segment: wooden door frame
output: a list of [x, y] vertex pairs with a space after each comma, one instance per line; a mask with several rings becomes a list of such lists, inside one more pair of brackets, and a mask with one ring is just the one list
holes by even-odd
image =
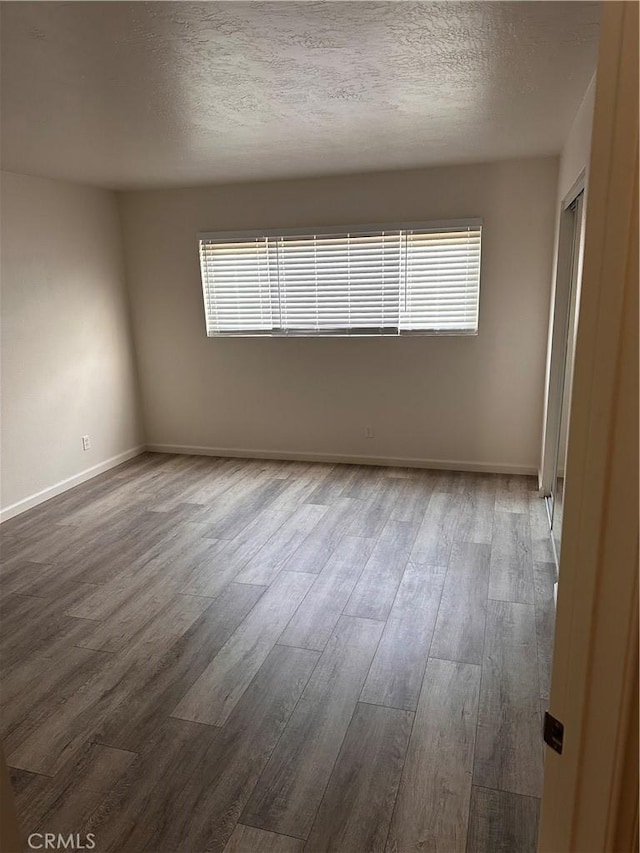
[[629, 751], [637, 741], [638, 573], [638, 3], [617, 1], [604, 3], [589, 180], [589, 194], [581, 300], [571, 413], [550, 712], [565, 725], [563, 754], [547, 749], [539, 842], [540, 853], [601, 853], [631, 851], [637, 843], [637, 753], [629, 759]]

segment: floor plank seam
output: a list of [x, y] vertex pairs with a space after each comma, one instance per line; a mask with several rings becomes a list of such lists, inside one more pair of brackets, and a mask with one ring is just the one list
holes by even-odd
[[[398, 594], [404, 575], [409, 564], [409, 560], [407, 560], [406, 564], [396, 590], [392, 604], [387, 615], [387, 619], [384, 620], [385, 626], [382, 631], [369, 665], [366, 676], [363, 682], [358, 701], [361, 701], [362, 694], [368, 679], [381, 643], [383, 638], [386, 627], [388, 623], [388, 619], [393, 609], [393, 606], [397, 600]], [[366, 564], [362, 571], [365, 572]], [[369, 704], [376, 704], [374, 703], [366, 703]], [[344, 613], [344, 607], [343, 609], [343, 615]], [[346, 606], [348, 605], [348, 600]]]
[[389, 835], [394, 824], [395, 816], [398, 804], [398, 799], [405, 771], [407, 759], [415, 725], [416, 714], [414, 711], [404, 756], [403, 757], [402, 766], [399, 775], [399, 781], [390, 815], [387, 831], [385, 835], [383, 850], [388, 852], [389, 848]]
[[353, 719], [358, 702], [356, 701], [350, 717], [349, 722], [345, 727], [343, 736], [336, 754], [330, 771], [327, 775], [327, 779], [312, 818], [309, 821], [309, 830], [307, 834], [304, 838], [305, 846], [312, 831], [328, 789], [332, 777], [342, 751], [349, 727]]
[[[478, 733], [480, 725], [480, 705], [483, 695], [483, 684], [485, 673], [485, 664], [484, 666], [487, 637], [488, 612], [485, 612], [485, 622], [483, 635], [482, 658], [482, 662], [480, 671], [479, 702], [478, 712], [476, 722], [471, 780], [472, 786], [475, 784], [476, 774], [476, 748], [478, 740]], [[470, 811], [467, 817], [467, 826], [470, 816]], [[491, 600], [487, 596], [487, 601]], [[469, 811], [470, 809], [470, 802], [469, 804]]]
[[197, 593], [181, 592], [182, 591], [174, 593], [176, 596], [192, 598], [197, 599], [208, 599], [212, 603], [220, 596], [208, 596], [201, 594]]
[[483, 790], [492, 791], [510, 794], [527, 799], [534, 800], [540, 802], [542, 797], [538, 797], [531, 795], [525, 794], [521, 794], [517, 792], [512, 791], [508, 789], [497, 787], [497, 788], [479, 784], [473, 783], [473, 788], [479, 788]]
[[415, 715], [415, 709], [390, 705], [386, 705], [382, 703], [378, 703], [358, 698], [358, 704], [371, 705], [369, 706], [383, 708], [390, 710], [393, 710]]
[[491, 601], [499, 603], [503, 603], [523, 605], [533, 609], [535, 606], [533, 602], [521, 601], [516, 599], [496, 598], [488, 596], [486, 601]]
[[[287, 729], [287, 727], [295, 712], [313, 675], [317, 668], [323, 653], [320, 653], [314, 665], [311, 669], [308, 676], [305, 681], [296, 701], [293, 705], [290, 713], [266, 759], [262, 770], [248, 794], [245, 800], [245, 804], [235, 824], [241, 823], [243, 814], [262, 778], [269, 764], [270, 759], [274, 754]], [[258, 673], [257, 672], [252, 681], [256, 678]], [[307, 839], [299, 839], [304, 841]]]
[[[415, 723], [420, 696], [424, 687], [424, 682], [426, 675], [426, 668], [428, 661], [430, 649], [433, 639], [442, 596], [442, 592], [448, 571], [448, 561], [447, 566], [447, 570], [444, 577], [432, 633], [426, 657], [424, 669], [419, 689], [417, 693], [416, 708], [413, 714], [407, 745], [403, 759], [402, 766], [399, 776], [399, 782], [384, 842], [384, 850], [387, 852], [389, 843], [389, 836], [394, 823], [402, 781], [404, 776], [407, 758], [412, 740]], [[428, 510], [428, 503], [424, 513], [425, 517]]]

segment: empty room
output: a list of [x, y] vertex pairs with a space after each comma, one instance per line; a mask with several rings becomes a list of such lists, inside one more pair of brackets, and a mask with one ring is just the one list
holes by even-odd
[[[632, 689], [637, 511], [633, 448], [634, 351], [633, 233], [637, 230], [637, 9], [635, 3], [554, 2], [2, 2], [2, 370], [0, 631], [3, 851], [71, 849], [139, 853], [428, 853], [520, 853], [624, 849], [637, 831], [636, 778], [629, 763], [637, 696]], [[610, 311], [598, 311], [605, 281]]]

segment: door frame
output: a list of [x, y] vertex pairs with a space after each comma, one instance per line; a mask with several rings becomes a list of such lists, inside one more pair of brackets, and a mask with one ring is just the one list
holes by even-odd
[[587, 204], [586, 193], [586, 169], [583, 169], [571, 188], [561, 201], [558, 219], [558, 235], [555, 282], [552, 300], [551, 333], [549, 343], [545, 415], [539, 487], [541, 495], [546, 499], [552, 495], [558, 436], [562, 411], [562, 393], [566, 352], [566, 332], [568, 324], [572, 281], [573, 277], [575, 215], [570, 209], [580, 193], [584, 193], [582, 209], [582, 220], [579, 224], [580, 231], [584, 233]]
[[610, 853], [638, 849], [637, 753], [629, 758], [637, 728], [638, 626], [638, 49], [638, 3], [613, 1], [604, 4], [596, 91], [583, 274], [570, 424], [554, 655], [550, 701], [550, 712], [565, 725], [562, 755], [547, 748], [538, 850], [542, 853]]

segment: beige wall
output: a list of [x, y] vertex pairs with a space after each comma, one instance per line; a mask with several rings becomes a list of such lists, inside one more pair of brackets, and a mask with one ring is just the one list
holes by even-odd
[[[1, 438], [3, 518], [59, 491], [63, 480], [68, 488], [91, 467], [96, 474], [102, 465], [141, 444], [133, 350], [122, 260], [121, 234], [115, 195], [102, 190], [2, 172], [2, 434]], [[87, 452], [82, 451], [81, 436], [89, 433], [93, 447]]]
[[[558, 159], [554, 157], [489, 164], [343, 177], [160, 191], [131, 192], [121, 195], [129, 282], [148, 442], [154, 445], [360, 457], [423, 460], [509, 470], [536, 470], [539, 454]], [[356, 339], [271, 338], [207, 339], [205, 332], [196, 243], [197, 231], [477, 217], [484, 218], [479, 336], [475, 337], [419, 337]], [[364, 438], [364, 425], [373, 425], [374, 438]]]
[[570, 131], [561, 154], [558, 182], [558, 200], [560, 201], [566, 196], [581, 173], [588, 165], [590, 153], [595, 97], [595, 74], [586, 91], [580, 106], [573, 121]]

